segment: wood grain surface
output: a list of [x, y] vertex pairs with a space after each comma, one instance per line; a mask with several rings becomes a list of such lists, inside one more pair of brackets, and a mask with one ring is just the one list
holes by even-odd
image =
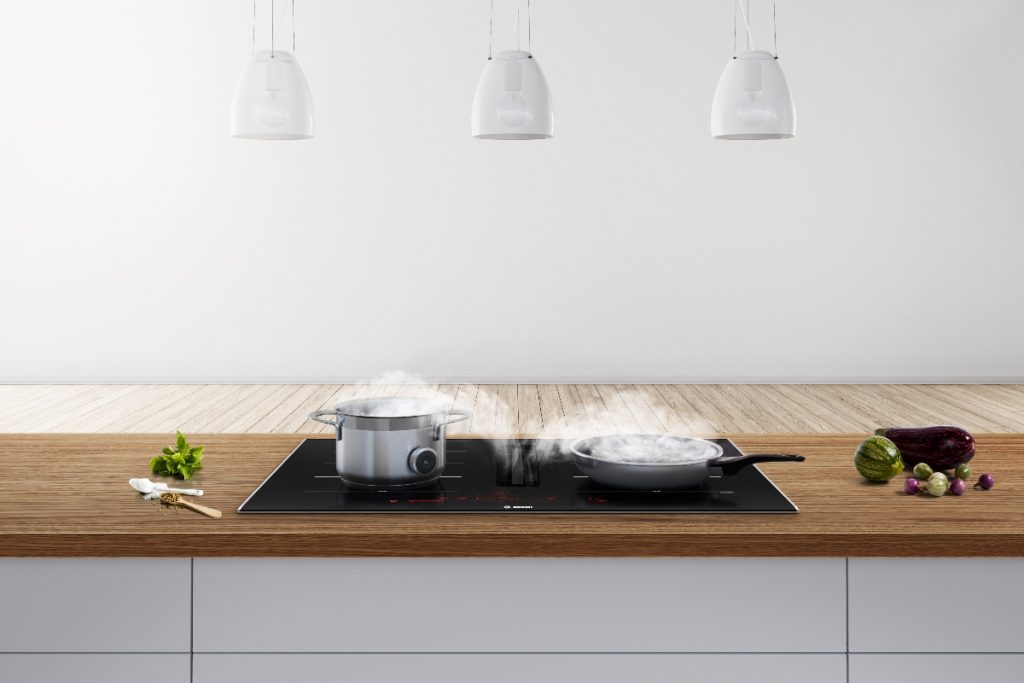
[[[744, 451], [791, 452], [808, 456], [802, 464], [764, 464], [759, 467], [802, 509], [797, 515], [547, 515], [511, 516], [502, 514], [404, 515], [238, 515], [236, 508], [304, 437], [299, 435], [193, 435], [192, 442], [207, 444], [204, 468], [187, 485], [205, 489], [201, 503], [224, 511], [224, 518], [215, 521], [183, 509], [165, 509], [128, 488], [127, 478], [147, 475], [149, 458], [173, 440], [170, 434], [103, 435], [99, 434], [0, 434], [0, 556], [920, 556], [1024, 556], [1024, 435], [979, 435], [974, 471], [993, 473], [998, 485], [988, 493], [971, 489], [962, 497], [935, 498], [902, 495], [902, 477], [883, 485], [865, 483], [852, 467], [852, 453], [864, 435], [735, 435], [734, 440]], [[538, 392], [534, 398], [542, 411], [546, 398]]]
[[0, 385], [0, 433], [149, 433], [173, 431], [216, 433], [327, 433], [327, 427], [306, 419], [311, 411], [352, 399], [396, 395], [429, 397], [474, 413], [471, 420], [452, 425], [449, 434], [509, 432], [562, 433], [566, 431], [603, 432], [646, 430], [712, 434], [845, 433], [871, 431], [878, 426], [956, 424], [975, 433], [1024, 433], [1024, 385], [732, 385], [634, 384], [594, 385], [554, 384], [364, 384], [262, 385]]

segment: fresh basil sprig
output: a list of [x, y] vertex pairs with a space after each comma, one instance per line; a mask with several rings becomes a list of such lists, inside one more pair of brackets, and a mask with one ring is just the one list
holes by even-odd
[[162, 449], [163, 455], [158, 455], [152, 458], [150, 462], [151, 471], [156, 474], [173, 475], [188, 480], [194, 472], [202, 467], [201, 462], [205, 445], [192, 447], [184, 434], [178, 430], [174, 447], [166, 447]]

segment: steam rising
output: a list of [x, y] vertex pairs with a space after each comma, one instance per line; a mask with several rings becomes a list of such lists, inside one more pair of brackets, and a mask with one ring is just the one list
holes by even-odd
[[579, 447], [582, 453], [601, 460], [625, 463], [674, 463], [703, 462], [721, 454], [721, 450], [715, 444], [702, 440], [689, 438], [660, 435], [612, 435], [584, 440]]
[[[443, 413], [456, 407], [474, 411], [475, 406], [485, 406], [487, 413], [502, 416], [512, 414], [513, 410], [497, 391], [490, 391], [483, 386], [475, 387], [477, 392], [464, 403], [461, 393], [466, 385], [438, 385], [427, 382], [424, 378], [401, 371], [391, 371], [360, 384], [366, 386], [361, 395], [369, 397], [342, 403], [346, 414], [371, 417], [404, 417]], [[627, 463], [702, 462], [719, 454], [707, 441], [672, 436], [615, 434], [616, 425], [595, 425], [591, 415], [589, 425], [579, 436], [591, 434], [613, 434], [597, 439], [588, 439], [586, 443], [591, 447], [586, 452], [594, 458]], [[537, 440], [528, 457], [532, 459], [563, 460], [572, 458], [570, 446], [575, 439], [566, 438], [567, 425], [563, 421], [561, 429], [546, 427], [523, 435]], [[448, 435], [513, 431], [482, 424], [472, 419], [449, 428]], [[516, 442], [509, 442], [505, 447], [509, 452], [496, 455], [511, 459], [526, 457]]]
[[436, 399], [412, 397], [397, 397], [376, 398], [357, 400], [344, 403], [338, 406], [340, 412], [345, 415], [359, 417], [397, 418], [423, 416], [444, 413], [448, 410], [448, 404]]

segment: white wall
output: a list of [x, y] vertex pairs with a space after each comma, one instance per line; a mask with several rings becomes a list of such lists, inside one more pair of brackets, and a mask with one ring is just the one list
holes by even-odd
[[[249, 0], [1, 0], [0, 33], [6, 56], [0, 78], [0, 381], [326, 381], [358, 378], [397, 368], [448, 380], [1024, 380], [1024, 124], [1024, 2], [1014, 0], [779, 0], [779, 52], [799, 109], [799, 136], [790, 142], [714, 142], [707, 133], [710, 95], [733, 46], [730, 0], [534, 0], [534, 50], [548, 77], [556, 103], [556, 138], [548, 142], [509, 143], [474, 141], [467, 130], [471, 96], [486, 56], [487, 0], [298, 0], [298, 56], [313, 89], [318, 137], [302, 144], [237, 141], [227, 135], [227, 115], [234, 84], [249, 55]], [[753, 0], [755, 31], [765, 37], [767, 0]]]

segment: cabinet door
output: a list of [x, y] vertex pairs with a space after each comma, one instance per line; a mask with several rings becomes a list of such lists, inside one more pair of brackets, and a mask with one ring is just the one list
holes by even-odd
[[194, 639], [196, 652], [764, 652], [845, 652], [845, 561], [841, 559], [733, 559], [347, 558], [331, 559], [295, 558], [287, 559], [196, 559]]
[[24, 653], [35, 652], [190, 652], [190, 559], [1, 558], [0, 566], [0, 651]]
[[279, 683], [283, 681], [357, 681], [361, 683], [392, 683], [405, 680], [420, 683], [508, 683], [568, 681], [586, 681], [590, 683], [622, 683], [627, 680], [647, 683], [683, 683], [687, 681], [712, 681], [726, 683], [746, 681], [785, 681], [789, 683], [846, 683], [846, 655], [791, 655], [777, 654], [755, 655], [563, 655], [559, 654], [537, 655], [429, 655], [248, 654], [244, 655], [195, 655], [193, 683]]
[[190, 655], [142, 654], [126, 654], [122, 655], [102, 654], [0, 654], [0, 681], [23, 683], [54, 683], [64, 681], [79, 683], [164, 683], [190, 683]]
[[958, 558], [898, 559], [849, 559], [849, 578], [850, 652], [899, 652], [916, 653], [939, 652], [1024, 652], [1024, 559], [1010, 558], [962, 559]]
[[974, 654], [929, 654], [925, 655], [872, 654], [868, 655], [851, 655], [850, 660], [850, 683], [906, 683], [910, 681], [926, 681], [930, 683], [962, 683], [966, 681], [977, 681], [987, 683], [1020, 683], [1024, 678], [1024, 655]]

